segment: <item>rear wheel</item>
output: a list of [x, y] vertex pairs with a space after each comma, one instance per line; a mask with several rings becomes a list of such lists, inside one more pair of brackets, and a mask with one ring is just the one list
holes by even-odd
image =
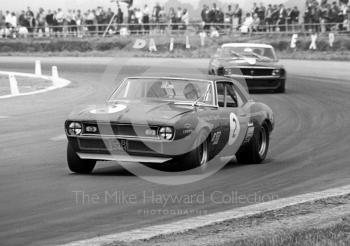
[[67, 158], [68, 166], [71, 171], [75, 173], [82, 174], [90, 174], [93, 170], [96, 164], [96, 161], [92, 160], [86, 160], [80, 159], [80, 158], [76, 153], [70, 144], [68, 142], [67, 151]]
[[237, 160], [239, 163], [246, 164], [259, 164], [263, 162], [266, 158], [268, 152], [269, 146], [269, 132], [268, 128], [266, 124], [261, 125], [263, 126], [256, 126], [254, 132], [254, 134], [252, 138], [248, 144], [240, 149], [236, 155]]

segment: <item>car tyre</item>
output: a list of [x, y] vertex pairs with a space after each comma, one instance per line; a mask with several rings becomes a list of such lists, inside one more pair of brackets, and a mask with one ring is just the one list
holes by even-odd
[[256, 125], [253, 136], [249, 143], [245, 146], [240, 149], [236, 155], [236, 156], [238, 163], [247, 164], [261, 164], [266, 158], [269, 148], [270, 137], [270, 133], [267, 125], [265, 123], [261, 126]]
[[68, 144], [67, 149], [67, 161], [69, 169], [74, 173], [83, 174], [91, 174], [96, 164], [96, 161], [92, 160], [86, 160], [80, 159], [72, 147], [71, 144]]
[[182, 162], [184, 166], [185, 169], [188, 170], [192, 169], [199, 168], [200, 172], [204, 172], [206, 171], [209, 160], [209, 148], [208, 135], [210, 135], [206, 132], [208, 131], [202, 130], [198, 136], [193, 146], [193, 150], [182, 158]]
[[285, 81], [282, 81], [280, 86], [273, 92], [277, 93], [285, 93], [286, 91]]

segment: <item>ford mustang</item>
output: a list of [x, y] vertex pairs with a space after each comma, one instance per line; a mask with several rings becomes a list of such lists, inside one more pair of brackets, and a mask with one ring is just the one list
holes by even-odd
[[237, 81], [227, 77], [201, 75], [194, 78], [171, 76], [158, 76], [130, 77], [122, 81], [120, 85], [104, 105], [91, 107], [72, 114], [65, 123], [65, 129], [68, 139], [67, 156], [68, 166], [72, 172], [83, 174], [90, 174], [98, 161], [117, 161], [125, 163], [137, 162], [143, 165], [148, 163], [166, 165], [170, 163], [177, 163], [187, 169], [194, 169], [205, 170], [209, 162], [218, 158], [236, 157], [238, 162], [245, 163], [259, 164], [265, 160], [269, 147], [269, 138], [274, 126], [273, 112], [267, 105], [251, 100], [244, 87]]
[[278, 61], [274, 49], [271, 45], [262, 44], [240, 43], [231, 43], [229, 44], [225, 44], [220, 48], [211, 60], [209, 66], [209, 74], [213, 74], [230, 77], [239, 80], [243, 80], [247, 85], [250, 91], [265, 90], [271, 90], [278, 93], [284, 93], [286, 86], [286, 69]]

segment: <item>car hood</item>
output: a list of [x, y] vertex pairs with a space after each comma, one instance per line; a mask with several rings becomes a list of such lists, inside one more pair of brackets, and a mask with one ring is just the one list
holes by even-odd
[[123, 124], [168, 124], [175, 118], [194, 111], [193, 106], [177, 105], [173, 102], [147, 101], [127, 102], [122, 102], [109, 103], [99, 106], [92, 106], [71, 115], [69, 119], [73, 120], [107, 122], [117, 122]]
[[239, 67], [243, 66], [256, 67], [281, 67], [281, 66], [277, 61], [271, 60], [260, 60], [255, 58], [247, 57], [243, 57], [245, 58], [235, 59], [218, 59], [218, 61], [222, 67]]

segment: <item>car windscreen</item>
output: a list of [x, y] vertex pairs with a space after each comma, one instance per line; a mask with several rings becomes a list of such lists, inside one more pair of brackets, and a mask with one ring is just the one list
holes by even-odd
[[242, 57], [254, 57], [261, 60], [266, 59], [273, 60], [277, 60], [276, 54], [275, 53], [273, 49], [268, 47], [251, 47], [247, 46], [245, 47], [226, 47], [222, 49], [222, 53], [221, 54], [222, 58], [234, 58], [239, 59]]
[[158, 100], [163, 100], [179, 102], [199, 102], [211, 105], [214, 105], [213, 86], [212, 82], [208, 81], [185, 80], [177, 79], [148, 78], [147, 78], [139, 78], [135, 79], [128, 79], [124, 81], [110, 99], [110, 101], [127, 100], [143, 100], [147, 99]]

